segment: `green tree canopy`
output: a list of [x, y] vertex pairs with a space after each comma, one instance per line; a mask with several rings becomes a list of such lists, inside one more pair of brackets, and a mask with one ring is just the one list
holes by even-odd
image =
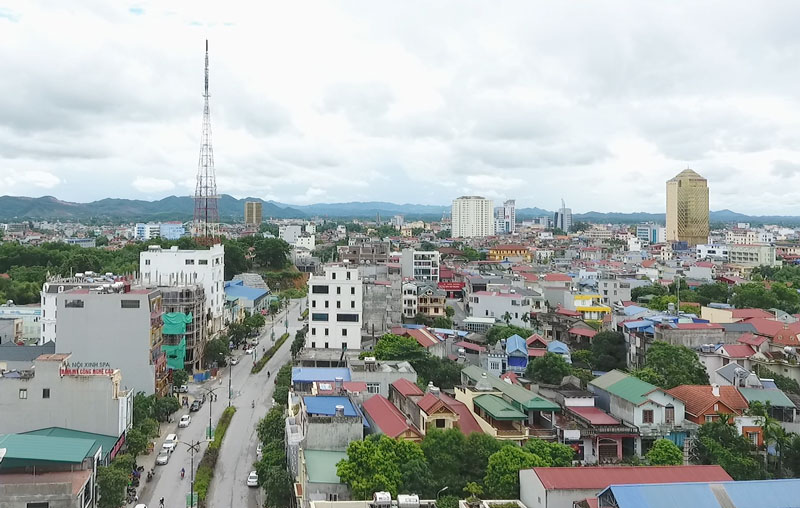
[[266, 238], [258, 241], [255, 245], [255, 258], [259, 265], [268, 269], [277, 270], [286, 267], [288, 263], [288, 257], [291, 247], [283, 240], [275, 238]]
[[505, 446], [489, 458], [484, 484], [486, 485], [490, 499], [519, 499], [519, 471], [526, 468], [547, 466], [546, 460], [519, 447], [513, 446]]
[[524, 449], [528, 452], [538, 456], [550, 467], [567, 467], [572, 466], [572, 462], [575, 454], [574, 450], [569, 446], [556, 442], [545, 441], [537, 438], [532, 438], [525, 444]]
[[737, 285], [733, 297], [733, 304], [738, 308], [760, 308], [764, 309], [777, 308], [791, 314], [800, 312], [800, 295], [793, 289], [789, 289], [785, 284], [777, 282], [772, 282], [768, 290], [763, 282], [753, 282], [753, 283]]
[[663, 296], [668, 294], [668, 288], [660, 284], [651, 284], [653, 285], [642, 286], [636, 287], [631, 290], [631, 296], [632, 300], [637, 301], [643, 296], [649, 295], [658, 296]]
[[131, 428], [126, 435], [126, 446], [128, 451], [134, 458], [146, 452], [148, 446], [149, 438], [143, 431], [138, 428]]
[[125, 489], [129, 480], [130, 470], [125, 471], [119, 468], [108, 466], [106, 467], [100, 466], [97, 472], [97, 482], [99, 494], [98, 506], [101, 508], [118, 508], [125, 503]]
[[660, 377], [661, 384], [657, 384], [662, 388], [667, 389], [686, 384], [708, 384], [708, 376], [705, 368], [699, 361], [697, 354], [689, 348], [679, 345], [672, 345], [665, 342], [655, 341], [647, 348], [645, 367]]
[[657, 439], [647, 454], [647, 459], [650, 465], [683, 465], [683, 451], [675, 444], [673, 442], [666, 439]]
[[563, 358], [562, 356], [554, 353], [549, 352], [542, 356], [536, 358], [528, 364], [526, 371], [526, 377], [534, 381], [542, 383], [559, 385], [565, 376], [570, 375], [571, 371], [570, 367]]
[[623, 334], [615, 331], [604, 331], [596, 334], [591, 340], [591, 348], [593, 355], [593, 368], [602, 371], [609, 371], [615, 369], [625, 369], [627, 366], [627, 350]]
[[405, 360], [410, 361], [424, 358], [426, 355], [426, 351], [413, 337], [390, 334], [384, 334], [378, 341], [373, 350], [374, 356], [380, 360]]
[[189, 379], [189, 375], [184, 369], [173, 370], [173, 386], [179, 386], [186, 385]]
[[728, 418], [724, 417], [702, 425], [699, 431], [694, 451], [694, 461], [699, 464], [719, 464], [735, 481], [763, 479], [766, 475], [763, 463], [755, 454], [756, 450], [753, 444], [744, 436], [739, 435], [735, 426], [728, 422]]
[[506, 325], [496, 324], [489, 329], [487, 333], [487, 343], [492, 345], [515, 334], [518, 335], [524, 339], [532, 335], [533, 331], [529, 329], [519, 327], [512, 325]]
[[205, 359], [207, 363], [215, 363], [219, 366], [227, 366], [226, 359], [230, 354], [230, 350], [227, 341], [221, 338], [213, 339], [207, 342], [204, 352]]

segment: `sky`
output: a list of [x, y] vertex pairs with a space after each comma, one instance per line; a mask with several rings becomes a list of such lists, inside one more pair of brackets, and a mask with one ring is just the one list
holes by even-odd
[[209, 38], [211, 113], [218, 193], [295, 203], [382, 201], [444, 205], [460, 195], [482, 195], [496, 200], [516, 199], [518, 207], [558, 208], [562, 197], [574, 211], [664, 212], [665, 181], [689, 166], [709, 180], [711, 208], [754, 214], [800, 215], [800, 30], [800, 3], [764, 1], [655, 2], [435, 1], [215, 1], [0, 0], [0, 195], [51, 196], [80, 203], [110, 197], [148, 199], [193, 194], [201, 136], [204, 41]]

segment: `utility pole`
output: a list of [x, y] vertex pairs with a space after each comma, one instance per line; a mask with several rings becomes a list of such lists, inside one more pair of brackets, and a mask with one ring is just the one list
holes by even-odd
[[232, 369], [233, 363], [229, 359], [229, 372], [228, 393], [228, 407], [231, 407], [232, 387]]
[[212, 436], [212, 413], [213, 397], [214, 393], [218, 388], [202, 388], [207, 391], [209, 395], [209, 421], [207, 435], [208, 440], [211, 440]]
[[180, 442], [188, 447], [190, 451], [191, 460], [190, 471], [191, 484], [190, 489], [189, 501], [188, 505], [191, 507], [195, 506], [195, 490], [194, 485], [195, 481], [194, 474], [194, 456], [195, 452], [199, 453], [200, 441], [187, 443], [182, 441]]

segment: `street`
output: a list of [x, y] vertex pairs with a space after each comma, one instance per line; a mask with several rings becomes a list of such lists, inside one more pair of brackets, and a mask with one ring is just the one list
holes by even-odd
[[[299, 299], [291, 301], [288, 312], [289, 338], [259, 374], [249, 374], [255, 358], [261, 358], [262, 348], [267, 349], [271, 346], [271, 322], [267, 323], [260, 337], [256, 355], [247, 355], [240, 349], [234, 350], [234, 357], [239, 356], [240, 362], [232, 367], [232, 404], [237, 408], [223, 443], [207, 498], [208, 507], [247, 507], [258, 508], [261, 504], [260, 489], [246, 487], [246, 479], [256, 460], [257, 439], [255, 429], [258, 422], [271, 407], [274, 377], [281, 366], [289, 360], [291, 344], [295, 333], [304, 324], [298, 320], [301, 307]], [[201, 452], [206, 449], [205, 436], [209, 415], [209, 404], [214, 427], [228, 403], [228, 377], [230, 366], [220, 370], [220, 376], [200, 384], [191, 383], [188, 395], [200, 399], [207, 388], [214, 390], [219, 399], [212, 403], [209, 396], [199, 412], [191, 413], [192, 421], [188, 428], [176, 429], [181, 415], [189, 411], [184, 408], [174, 414], [174, 424], [162, 424], [162, 433], [156, 445], [156, 453], [160, 448], [167, 433], [175, 432], [180, 442], [166, 466], [155, 466], [155, 478], [144, 485], [139, 502], [151, 507], [158, 507], [158, 501], [163, 495], [166, 508], [186, 508], [191, 479], [189, 447], [185, 443], [201, 440]], [[285, 324], [286, 310], [276, 316], [274, 323], [276, 340], [286, 331]], [[156, 454], [138, 460], [146, 468], [151, 467]], [[196, 471], [202, 453], [195, 453], [194, 465]], [[186, 470], [185, 478], [181, 481], [180, 474], [181, 467]], [[272, 374], [267, 382], [267, 371]], [[255, 400], [255, 409], [250, 406]]]

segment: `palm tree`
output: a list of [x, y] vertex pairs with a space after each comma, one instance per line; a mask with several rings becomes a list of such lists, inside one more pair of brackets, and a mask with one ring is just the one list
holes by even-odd
[[526, 326], [530, 320], [530, 314], [526, 312], [525, 314], [524, 312], [521, 318], [521, 319]]
[[510, 323], [510, 319], [511, 321], [512, 317], [509, 312], [505, 312], [505, 313], [502, 318], [506, 323], [507, 327]]

